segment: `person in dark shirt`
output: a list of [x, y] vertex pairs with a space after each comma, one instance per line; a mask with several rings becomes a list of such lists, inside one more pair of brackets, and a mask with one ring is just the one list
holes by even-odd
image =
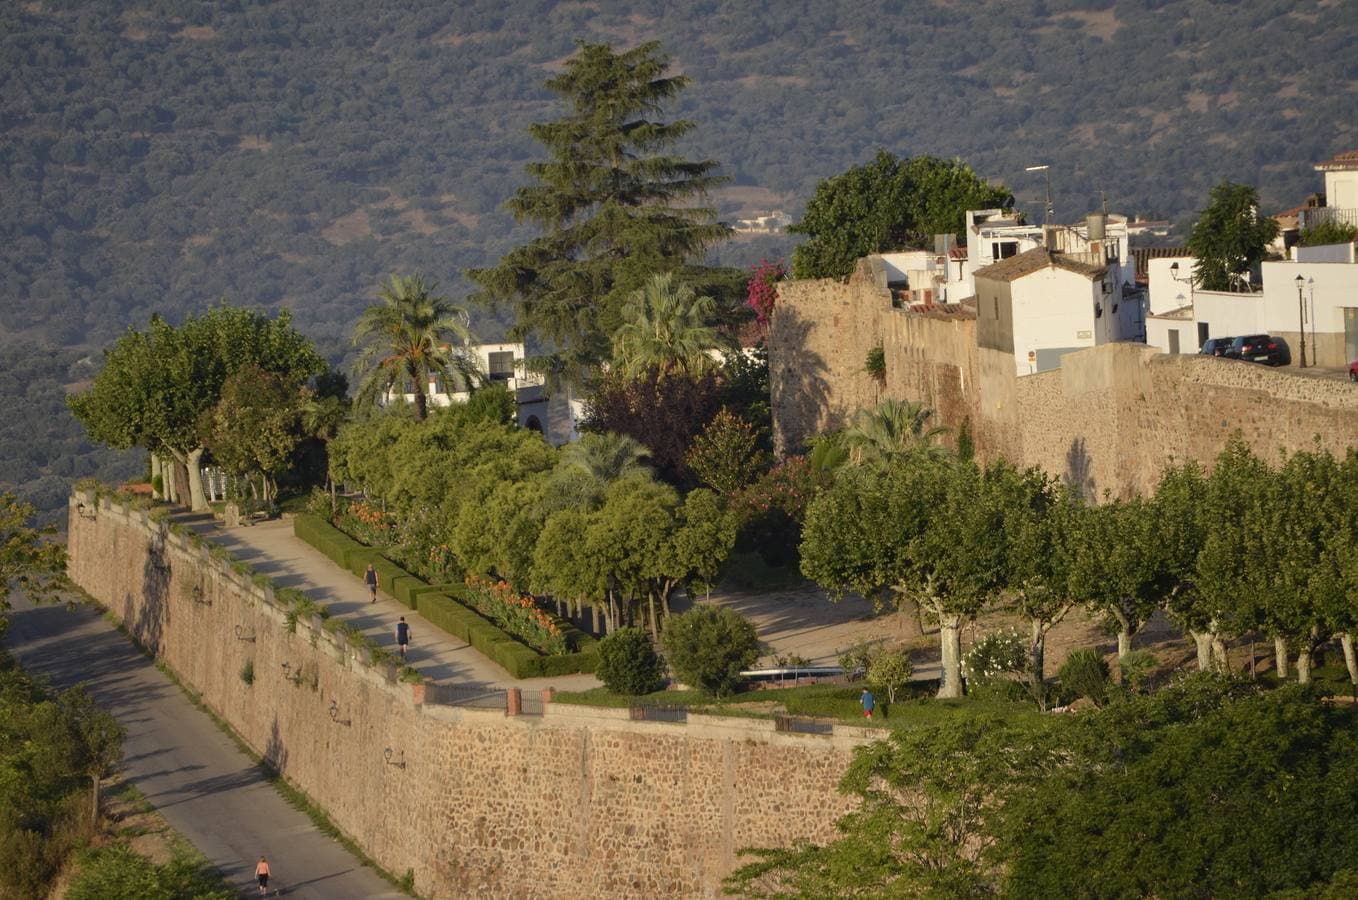
[[402, 615], [395, 628], [395, 635], [402, 659], [405, 659], [407, 654], [407, 647], [410, 641], [410, 628]]
[[377, 598], [378, 581], [377, 574], [372, 564], [368, 564], [364, 575], [364, 579], [369, 589], [371, 602], [375, 603]]

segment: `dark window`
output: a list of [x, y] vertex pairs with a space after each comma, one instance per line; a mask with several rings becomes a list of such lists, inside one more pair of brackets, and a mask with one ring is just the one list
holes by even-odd
[[1204, 345], [1208, 339], [1208, 334], [1209, 330], [1208, 323], [1200, 322], [1197, 325], [1198, 344], [1200, 347]]
[[514, 374], [514, 355], [512, 351], [503, 351], [499, 352], [490, 352], [489, 357], [489, 377], [493, 380], [503, 381], [510, 379]]
[[992, 242], [992, 257], [997, 260], [1010, 258], [1018, 254], [1018, 242], [1006, 241], [1004, 242]]

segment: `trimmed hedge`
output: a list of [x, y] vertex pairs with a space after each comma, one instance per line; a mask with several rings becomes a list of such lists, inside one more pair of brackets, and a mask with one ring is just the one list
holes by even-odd
[[461, 584], [428, 585], [421, 579], [405, 571], [372, 548], [355, 540], [320, 517], [308, 514], [294, 516], [294, 534], [323, 553], [335, 563], [361, 578], [370, 562], [378, 574], [379, 587], [422, 616], [430, 624], [463, 641], [501, 667], [513, 678], [551, 677], [579, 673], [592, 673], [597, 665], [597, 640], [566, 620], [556, 618], [574, 652], [558, 655], [544, 655], [519, 641], [474, 610], [465, 600], [466, 587]]

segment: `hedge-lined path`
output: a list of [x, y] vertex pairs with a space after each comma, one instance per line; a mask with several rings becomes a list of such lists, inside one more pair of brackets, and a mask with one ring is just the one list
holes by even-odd
[[181, 515], [176, 518], [257, 571], [270, 577], [280, 586], [302, 590], [318, 603], [330, 607], [334, 614], [355, 623], [384, 647], [396, 651], [394, 628], [400, 616], [405, 616], [412, 629], [412, 642], [408, 651], [410, 664], [432, 682], [487, 687], [518, 687], [537, 690], [550, 686], [563, 690], [583, 690], [600, 685], [595, 675], [583, 674], [516, 680], [463, 641], [434, 626], [384, 592], [379, 592], [377, 603], [370, 603], [365, 584], [294, 534], [291, 517], [226, 530], [209, 517]]
[[123, 769], [129, 779], [163, 815], [167, 823], [205, 855], [244, 896], [254, 896], [253, 873], [258, 856], [267, 854], [277, 881], [290, 897], [318, 900], [404, 896], [332, 839], [318, 831], [305, 814], [288, 805], [266, 780], [260, 769], [142, 653], [93, 607], [52, 604], [35, 607], [17, 596], [4, 642], [29, 672], [49, 677], [58, 689], [83, 681], [94, 700], [127, 728]]

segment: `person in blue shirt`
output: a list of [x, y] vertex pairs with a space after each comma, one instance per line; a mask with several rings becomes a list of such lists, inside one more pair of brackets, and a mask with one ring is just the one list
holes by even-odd
[[863, 688], [861, 700], [865, 718], [872, 719], [875, 705], [875, 699], [872, 693], [868, 688]]

